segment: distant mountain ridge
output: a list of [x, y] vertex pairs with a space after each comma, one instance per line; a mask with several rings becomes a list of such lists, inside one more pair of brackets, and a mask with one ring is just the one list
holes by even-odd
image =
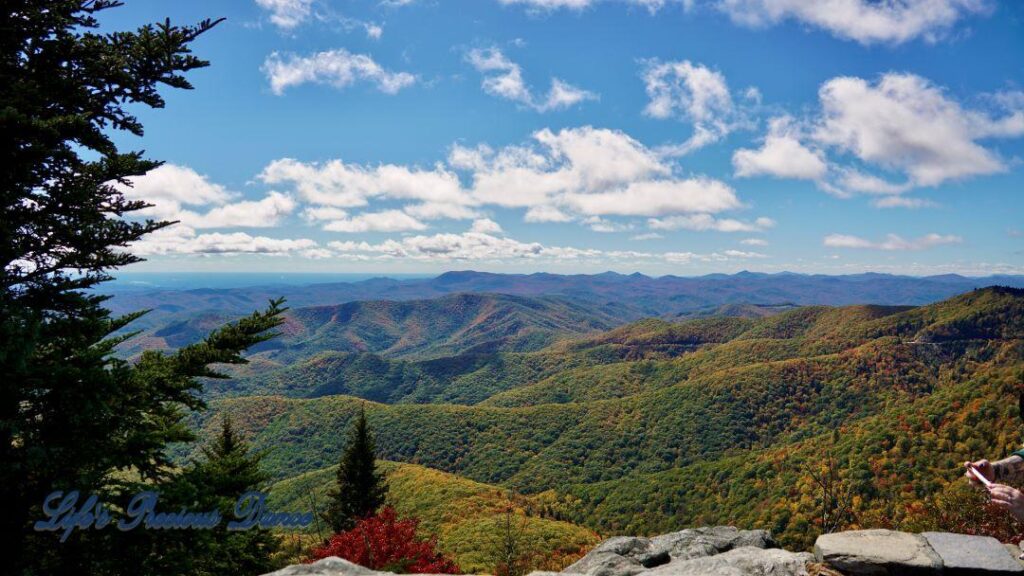
[[510, 295], [489, 293], [477, 294], [460, 293], [432, 299], [400, 301], [384, 300], [349, 302], [335, 305], [301, 308], [290, 311], [282, 330], [284, 337], [267, 343], [256, 350], [273, 350], [280, 344], [278, 356], [286, 360], [309, 350], [324, 350], [379, 353], [394, 358], [428, 358], [470, 352], [487, 352], [499, 348], [508, 351], [539, 349], [553, 342], [556, 336], [606, 330], [632, 317], [636, 313], [614, 306], [600, 308], [586, 303], [581, 304], [562, 298], [550, 297], [528, 298]]
[[[454, 294], [426, 300], [376, 300], [288, 309], [277, 337], [250, 350], [261, 361], [284, 365], [314, 356], [322, 352], [363, 353], [381, 354], [393, 358], [430, 358], [471, 353], [486, 353], [500, 349], [507, 352], [536, 350], [545, 347], [560, 337], [606, 330], [637, 317], [637, 311], [615, 304], [601, 306], [587, 302], [578, 303], [561, 297], [524, 297], [504, 294], [485, 293], [481, 294]], [[219, 311], [196, 313], [146, 331], [125, 343], [121, 349], [128, 355], [149, 348], [174, 348], [201, 338], [218, 325], [230, 319], [230, 314]]]
[[850, 305], [854, 304], [921, 305], [941, 300], [972, 289], [995, 285], [1024, 287], [1024, 276], [994, 276], [979, 278], [948, 275], [917, 277], [870, 273], [838, 276], [797, 274], [787, 272], [771, 274], [748, 272], [691, 277], [665, 276], [655, 278], [639, 274], [626, 275], [610, 272], [592, 275], [526, 274], [503, 274], [469, 271], [451, 271], [429, 279], [404, 279], [377, 278], [357, 282], [268, 286], [223, 289], [114, 291], [109, 305], [116, 314], [151, 308], [153, 312], [136, 326], [150, 327], [176, 315], [211, 311], [221, 314], [242, 314], [264, 305], [269, 298], [284, 296], [293, 308], [329, 305], [368, 300], [420, 300], [460, 293], [493, 293], [523, 296], [562, 296], [581, 302], [626, 306], [635, 312], [635, 318], [646, 316], [672, 316], [729, 304], [775, 305], [784, 303], [799, 305]]

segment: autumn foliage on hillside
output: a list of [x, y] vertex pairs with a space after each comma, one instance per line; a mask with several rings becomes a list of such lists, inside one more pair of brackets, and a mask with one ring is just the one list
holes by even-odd
[[336, 556], [371, 569], [400, 573], [460, 574], [460, 570], [453, 560], [436, 551], [436, 538], [420, 539], [417, 535], [418, 520], [414, 518], [399, 519], [394, 509], [390, 507], [384, 507], [376, 515], [360, 520], [352, 529], [335, 534], [326, 544], [312, 550], [312, 561], [332, 556]]
[[[488, 371], [489, 377], [515, 371], [516, 378], [486, 388], [497, 392], [479, 404], [367, 404], [367, 419], [376, 427], [382, 457], [406, 460], [543, 499], [539, 518], [578, 524], [606, 534], [658, 534], [689, 526], [725, 524], [770, 529], [784, 547], [807, 550], [822, 531], [857, 528], [972, 530], [1011, 540], [1017, 536], [1003, 515], [987, 515], [978, 493], [955, 493], [963, 485], [963, 461], [1001, 458], [1022, 445], [1020, 387], [1024, 376], [1024, 289], [987, 288], [919, 308], [865, 306], [797, 308], [768, 318], [675, 324], [658, 320], [639, 322], [606, 334], [559, 345], [528, 356], [539, 364], [518, 360]], [[326, 466], [323, 455], [336, 452], [339, 433], [360, 410], [362, 400], [339, 395], [292, 400], [255, 434], [262, 446], [289, 446], [267, 456], [272, 471], [303, 470]], [[259, 399], [231, 399], [217, 403], [226, 413], [244, 412]]]

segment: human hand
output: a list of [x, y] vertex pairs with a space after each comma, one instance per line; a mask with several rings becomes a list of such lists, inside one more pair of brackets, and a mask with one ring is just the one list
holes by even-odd
[[975, 462], [965, 462], [964, 466], [969, 469], [965, 473], [965, 475], [971, 484], [979, 486], [982, 484], [975, 476], [972, 472], [971, 468], [980, 473], [987, 479], [990, 481], [994, 481], [994, 470], [993, 465], [987, 460], [983, 459]]
[[1001, 508], [1005, 509], [1019, 521], [1024, 521], [1024, 493], [1012, 487], [1001, 484], [993, 484], [988, 488], [990, 496], [991, 503]]

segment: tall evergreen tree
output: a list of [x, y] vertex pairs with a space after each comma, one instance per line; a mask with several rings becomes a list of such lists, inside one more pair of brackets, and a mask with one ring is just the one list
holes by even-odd
[[341, 458], [337, 471], [337, 483], [330, 495], [330, 501], [324, 515], [324, 519], [336, 533], [352, 528], [358, 520], [374, 514], [384, 503], [388, 489], [383, 474], [378, 471], [376, 465], [376, 448], [366, 419], [365, 410], [362, 408], [351, 428], [348, 441]]
[[226, 495], [232, 499], [245, 491], [258, 489], [267, 482], [270, 476], [259, 468], [263, 453], [252, 451], [248, 443], [235, 429], [231, 417], [225, 413], [221, 417], [221, 431], [201, 449], [202, 458], [195, 467], [208, 476], [207, 485], [213, 495]]
[[133, 106], [164, 107], [160, 87], [190, 89], [185, 73], [209, 65], [191, 53], [190, 45], [219, 22], [206, 20], [192, 26], [176, 26], [167, 21], [125, 32], [97, 33], [99, 14], [122, 4], [117, 0], [8, 0], [0, 8], [0, 196], [0, 503], [0, 537], [6, 550], [1, 572], [16, 574], [115, 574], [139, 571], [127, 558], [160, 555], [159, 547], [131, 546], [127, 542], [145, 542], [154, 536], [110, 531], [80, 532], [59, 546], [51, 534], [32, 532], [32, 522], [42, 517], [41, 502], [50, 491], [76, 489], [114, 500], [140, 487], [163, 487], [176, 476], [166, 451], [167, 444], [193, 439], [181, 418], [186, 410], [200, 410], [198, 377], [218, 377], [209, 364], [244, 362], [241, 354], [249, 347], [272, 336], [268, 331], [280, 322], [281, 302], [217, 331], [203, 341], [170, 354], [146, 351], [134, 365], [114, 358], [113, 350], [126, 336], [112, 337], [140, 314], [116, 318], [104, 307], [105, 297], [92, 292], [115, 269], [141, 260], [129, 251], [132, 243], [170, 223], [130, 218], [148, 204], [123, 196], [130, 179], [160, 165], [136, 152], [119, 150], [112, 136], [119, 131], [141, 136], [144, 128], [130, 111]]
[[[224, 415], [220, 434], [202, 450], [203, 458], [186, 475], [186, 481], [197, 488], [196, 500], [202, 503], [200, 509], [218, 508], [225, 519], [232, 518], [234, 507], [239, 497], [247, 492], [266, 488], [270, 476], [260, 469], [261, 453], [252, 451], [246, 441], [235, 431], [230, 418]], [[200, 551], [198, 564], [189, 574], [219, 576], [225, 574], [263, 574], [275, 568], [272, 557], [279, 547], [279, 541], [270, 531], [258, 528], [242, 531], [227, 531], [226, 521], [206, 535], [208, 541], [204, 549]]]
[[[143, 490], [155, 490], [161, 493], [161, 507], [168, 509], [218, 507], [261, 481], [256, 463], [239, 455], [248, 449], [230, 429], [205, 451], [203, 461], [182, 473], [170, 460], [166, 452], [167, 443], [195, 440], [183, 419], [185, 407], [198, 411], [205, 406], [194, 394], [201, 388], [198, 378], [221, 378], [225, 375], [209, 367], [214, 364], [244, 364], [244, 350], [275, 335], [269, 331], [281, 323], [282, 300], [272, 301], [269, 307], [216, 330], [200, 342], [182, 348], [171, 354], [151, 350], [143, 353], [134, 365], [108, 358], [118, 339], [102, 340], [94, 346], [96, 354], [108, 359], [107, 370], [97, 370], [93, 384], [104, 386], [91, 407], [80, 416], [86, 420], [94, 408], [102, 417], [122, 406], [124, 423], [112, 429], [128, 437], [96, 441], [119, 454], [99, 454], [93, 446], [81, 446], [93, 454], [95, 468], [80, 470], [53, 462], [52, 469], [59, 470], [50, 487], [39, 486], [40, 495], [27, 503], [12, 503], [11, 510], [23, 504], [31, 521], [43, 517], [41, 505], [46, 492], [56, 489], [97, 493], [103, 501], [122, 506], [131, 495]], [[100, 531], [80, 531], [59, 545], [54, 534], [34, 532], [29, 524], [14, 535], [22, 547], [10, 556], [23, 562], [12, 574], [74, 574], [79, 575], [158, 574], [206, 574], [201, 570], [223, 556], [212, 532], [198, 531], [177, 532], [141, 529], [123, 533], [109, 527]], [[39, 450], [55, 450], [60, 447], [44, 443], [33, 446]], [[140, 452], [133, 456], [130, 447], [121, 443], [136, 443]], [[107, 465], [105, 476], [93, 476], [101, 465]], [[148, 398], [132, 398], [132, 394], [152, 395]]]

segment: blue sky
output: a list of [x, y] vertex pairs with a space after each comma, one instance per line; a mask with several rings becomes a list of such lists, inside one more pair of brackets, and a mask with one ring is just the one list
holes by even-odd
[[138, 110], [147, 130], [143, 138], [119, 136], [119, 142], [168, 164], [137, 180], [130, 194], [156, 203], [149, 215], [182, 221], [134, 247], [150, 259], [131, 270], [420, 273], [456, 269], [575, 272], [614, 271], [688, 275], [743, 270], [837, 273], [872, 271], [917, 274], [1024, 274], [1024, 4], [989, 0], [836, 0], [827, 4], [784, 0], [247, 0], [183, 2], [132, 1], [103, 15], [104, 27], [117, 30], [168, 17], [181, 24], [223, 15], [226, 21], [195, 43], [195, 51], [213, 64], [191, 75], [195, 91], [167, 92], [166, 110]]

